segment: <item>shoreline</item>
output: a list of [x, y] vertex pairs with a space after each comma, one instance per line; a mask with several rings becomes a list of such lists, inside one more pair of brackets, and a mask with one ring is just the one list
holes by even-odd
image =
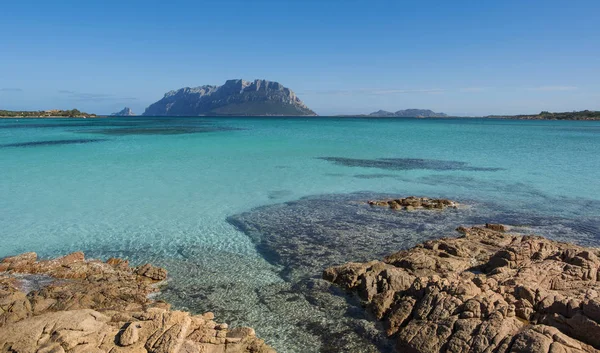
[[[357, 296], [375, 321], [380, 321], [385, 334], [396, 343], [396, 351], [424, 353], [492, 350], [499, 352], [534, 352], [563, 351], [584, 353], [595, 352], [600, 346], [600, 250], [551, 240], [540, 236], [511, 234], [511, 227], [499, 224], [486, 224], [485, 226], [459, 227], [460, 236], [427, 241], [379, 260], [362, 263], [349, 263], [324, 269], [322, 278]], [[34, 252], [1, 259], [0, 266], [0, 343], [19, 352], [26, 348], [36, 350], [62, 346], [64, 352], [103, 351], [135, 352], [142, 347], [167, 352], [235, 352], [272, 353], [276, 352], [247, 327], [230, 329], [228, 325], [216, 323], [212, 312], [196, 315], [171, 309], [167, 302], [153, 299], [167, 278], [167, 270], [147, 264], [131, 268], [126, 260], [111, 258], [105, 262], [85, 259], [83, 253], [77, 252], [56, 259], [39, 261]], [[42, 336], [48, 326], [52, 328], [47, 341], [34, 339], [31, 333], [39, 331]], [[85, 331], [85, 334], [64, 334], [68, 331]], [[88, 337], [115, 337], [109, 340]]]
[[227, 324], [214, 322], [214, 314], [210, 312], [195, 316], [188, 312], [172, 310], [167, 302], [152, 299], [167, 277], [167, 270], [147, 264], [130, 268], [127, 260], [112, 258], [104, 262], [97, 260], [85, 260], [83, 252], [77, 252], [55, 259], [38, 261], [36, 253], [27, 253], [3, 259], [0, 263], [0, 346], [15, 352], [45, 351], [50, 352], [112, 352], [133, 353], [142, 351], [165, 352], [276, 353], [273, 349], [257, 337], [253, 329], [248, 327], [229, 328]]
[[306, 118], [312, 119], [327, 118], [344, 119], [342, 118], [372, 120], [449, 120], [453, 119], [486, 120], [509, 120], [532, 121], [576, 121], [589, 122], [600, 121], [600, 118], [574, 119], [547, 118], [510, 116], [485, 116], [479, 117], [459, 116], [437, 117], [373, 117], [357, 115], [340, 115], [334, 116], [308, 115], [304, 116], [300, 115], [289, 116], [283, 115], [214, 115], [188, 116], [149, 116], [141, 115], [121, 116], [98, 115], [94, 116], [79, 116], [75, 117], [57, 116], [1, 116], [0, 120], [5, 119], [76, 119], [123, 118], [183, 118], [289, 118], [293, 119]]
[[396, 351], [420, 353], [482, 351], [507, 352], [596, 352], [600, 347], [600, 300], [599, 249], [558, 242], [540, 236], [509, 234], [510, 228], [500, 224], [487, 224], [483, 227], [457, 228], [462, 236], [428, 241], [410, 249], [391, 254], [383, 259], [364, 263], [349, 263], [324, 269], [323, 278], [358, 296], [367, 310], [382, 324], [388, 337], [396, 341]]

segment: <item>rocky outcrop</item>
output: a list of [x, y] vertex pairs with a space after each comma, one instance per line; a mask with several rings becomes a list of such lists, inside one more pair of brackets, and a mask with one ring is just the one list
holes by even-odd
[[383, 110], [376, 111], [368, 115], [371, 117], [407, 117], [416, 118], [439, 117], [447, 117], [448, 115], [441, 113], [437, 113], [427, 109], [407, 109], [405, 110], [400, 110], [395, 112], [391, 112]]
[[597, 352], [600, 347], [600, 283], [598, 250], [553, 241], [534, 235], [523, 236], [505, 233], [506, 229], [496, 224], [490, 224], [486, 227], [458, 228], [464, 236], [428, 241], [409, 250], [395, 253], [379, 261], [364, 263], [351, 263], [325, 270], [322, 277], [357, 294], [376, 319], [382, 321], [387, 335], [395, 339], [397, 352]]
[[6, 258], [0, 262], [0, 347], [2, 352], [46, 352], [50, 353], [105, 352], [135, 353], [139, 352], [208, 353], [268, 353], [275, 352], [256, 336], [253, 329], [244, 327], [229, 329], [227, 324], [214, 322], [214, 314], [193, 315], [187, 312], [170, 310], [169, 304], [150, 299], [149, 295], [157, 291], [157, 285], [168, 277], [166, 270], [148, 264], [131, 268], [127, 261], [113, 258], [105, 262], [84, 259], [84, 253], [78, 252], [57, 259], [38, 261], [35, 253], [28, 253], [13, 257]]
[[143, 114], [147, 116], [220, 116], [224, 115], [233, 116], [267, 116], [271, 115], [282, 116], [296, 116], [317, 115], [308, 108], [296, 95], [293, 91], [277, 82], [262, 80], [256, 80], [250, 82], [239, 79], [227, 80], [222, 86], [212, 86], [208, 85], [192, 88], [188, 87], [166, 93], [162, 99], [148, 107]]
[[111, 114], [111, 116], [135, 116], [135, 115], [132, 110], [128, 107], [125, 107], [124, 109], [118, 112]]
[[437, 209], [442, 210], [448, 207], [453, 208], [458, 208], [458, 203], [454, 201], [446, 199], [432, 199], [425, 197], [421, 197], [409, 196], [409, 197], [397, 199], [373, 200], [369, 200], [367, 203], [372, 206], [377, 206], [388, 207], [397, 210], [405, 210], [410, 211], [418, 209]]

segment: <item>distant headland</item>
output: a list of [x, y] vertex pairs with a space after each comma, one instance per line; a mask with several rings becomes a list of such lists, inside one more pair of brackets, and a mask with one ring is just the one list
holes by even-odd
[[408, 109], [404, 110], [399, 110], [395, 112], [391, 112], [383, 110], [380, 110], [367, 115], [370, 117], [407, 117], [418, 118], [441, 117], [448, 117], [448, 115], [444, 113], [436, 113], [431, 110], [427, 109]]
[[547, 111], [543, 111], [539, 114], [533, 115], [526, 115], [504, 116], [487, 116], [484, 118], [500, 118], [511, 119], [534, 120], [600, 120], [600, 111], [596, 111], [584, 110], [585, 111], [564, 112], [552, 113]]
[[79, 111], [78, 109], [74, 109], [70, 110], [57, 110], [35, 111], [16, 111], [0, 110], [0, 118], [56, 118], [54, 117], [63, 118], [86, 118], [97, 117], [97, 115]]
[[[284, 86], [278, 82], [259, 79], [252, 81], [246, 81], [242, 79], [232, 79], [219, 86], [209, 85], [182, 88], [165, 93], [163, 97], [146, 108], [141, 116], [182, 117], [205, 116], [215, 117], [224, 116], [240, 117], [247, 116], [279, 116], [283, 117], [306, 116], [319, 116], [307, 106], [291, 89]], [[543, 111], [538, 114], [471, 116], [462, 116], [452, 115], [427, 109], [406, 109], [394, 111], [379, 110], [368, 114], [347, 114], [335, 115], [333, 117], [374, 118], [486, 118], [532, 120], [580, 120], [589, 121], [600, 120], [600, 111], [587, 110], [568, 112], [555, 112]], [[0, 110], [0, 118], [82, 118], [105, 117], [127, 117], [136, 115], [128, 106], [120, 111], [107, 115], [100, 115], [83, 112], [77, 109], [66, 110], [18, 111]]]

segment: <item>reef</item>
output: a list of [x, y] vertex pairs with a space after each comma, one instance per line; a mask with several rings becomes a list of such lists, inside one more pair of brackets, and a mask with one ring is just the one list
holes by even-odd
[[498, 224], [489, 224], [483, 227], [457, 228], [463, 236], [428, 241], [378, 260], [365, 263], [350, 263], [325, 269], [323, 278], [357, 295], [374, 318], [382, 322], [387, 336], [395, 341], [397, 352], [571, 352], [597, 352], [600, 347], [600, 268], [599, 250], [550, 240], [536, 235], [509, 234], [511, 228]]
[[130, 268], [128, 261], [112, 258], [105, 262], [97, 260], [86, 260], [82, 251], [52, 260], [38, 260], [36, 253], [28, 253], [3, 259], [0, 263], [0, 352], [90, 353], [101, 352], [124, 353], [145, 352], [168, 353], [274, 353], [273, 349], [257, 338], [253, 329], [247, 327], [229, 328], [227, 324], [214, 322], [214, 313], [207, 312], [201, 315], [194, 315], [188, 312], [171, 310], [167, 302], [152, 299], [167, 278], [167, 270], [147, 264]]
[[433, 199], [426, 197], [421, 197], [409, 196], [409, 197], [397, 199], [373, 200], [369, 200], [367, 203], [372, 206], [382, 206], [397, 210], [405, 210], [410, 211], [418, 209], [437, 209], [442, 210], [448, 207], [453, 208], [458, 208], [459, 204], [454, 201], [446, 199]]

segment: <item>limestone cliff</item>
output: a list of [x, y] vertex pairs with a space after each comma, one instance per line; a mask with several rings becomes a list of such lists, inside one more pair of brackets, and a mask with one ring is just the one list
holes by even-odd
[[192, 88], [188, 87], [166, 93], [162, 99], [148, 107], [143, 114], [147, 116], [310, 116], [316, 114], [305, 105], [296, 95], [293, 91], [277, 82], [262, 80], [257, 80], [250, 82], [239, 79], [226, 81], [222, 86], [212, 86], [208, 85]]

